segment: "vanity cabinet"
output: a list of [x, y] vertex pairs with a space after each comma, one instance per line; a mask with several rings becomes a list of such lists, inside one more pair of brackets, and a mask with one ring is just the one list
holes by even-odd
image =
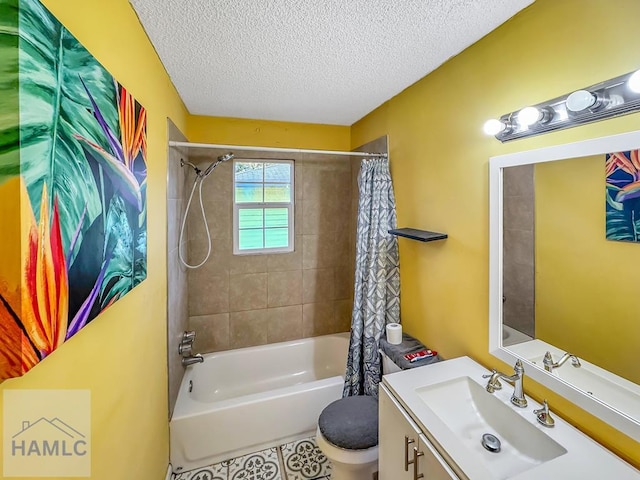
[[459, 480], [456, 475], [400, 404], [381, 382], [379, 392], [379, 480]]

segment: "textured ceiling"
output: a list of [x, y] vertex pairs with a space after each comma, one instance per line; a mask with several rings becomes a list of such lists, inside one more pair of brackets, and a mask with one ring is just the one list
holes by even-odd
[[130, 0], [186, 106], [192, 114], [344, 125], [350, 125], [484, 36], [535, 0]]

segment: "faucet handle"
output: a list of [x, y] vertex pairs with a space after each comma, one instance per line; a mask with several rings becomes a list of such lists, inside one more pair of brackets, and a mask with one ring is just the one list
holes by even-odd
[[187, 357], [192, 355], [192, 351], [193, 343], [191, 342], [184, 342], [184, 341], [179, 344], [178, 349], [178, 353], [183, 357]]
[[196, 333], [195, 331], [185, 331], [183, 333], [181, 342], [184, 343], [193, 343], [195, 339]]
[[547, 400], [545, 399], [543, 402], [543, 408], [534, 410], [533, 412], [536, 416], [538, 422], [546, 427], [554, 427], [555, 423], [554, 419], [552, 418], [550, 414]]
[[496, 369], [492, 369], [492, 373], [490, 374], [482, 375], [483, 378], [489, 378], [489, 382], [487, 384], [486, 388], [489, 393], [493, 393], [496, 390], [502, 389], [502, 385], [499, 379], [500, 371], [499, 373]]

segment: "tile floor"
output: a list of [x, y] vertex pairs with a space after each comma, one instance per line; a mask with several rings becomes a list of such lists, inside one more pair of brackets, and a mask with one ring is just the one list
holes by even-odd
[[305, 439], [250, 454], [220, 463], [202, 468], [180, 473], [173, 476], [173, 480], [331, 480], [331, 466], [329, 461], [316, 445], [314, 437]]

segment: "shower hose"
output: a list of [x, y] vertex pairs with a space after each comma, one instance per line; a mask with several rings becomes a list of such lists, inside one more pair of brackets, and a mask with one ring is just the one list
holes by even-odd
[[[180, 262], [187, 268], [194, 269], [201, 267], [208, 259], [211, 253], [212, 246], [211, 239], [208, 227], [208, 223], [203, 203], [202, 194], [202, 185], [206, 177], [201, 177], [197, 174], [188, 200], [183, 218], [180, 232], [178, 250]], [[196, 187], [198, 188], [200, 207], [204, 224], [207, 240], [207, 252], [205, 257], [201, 262], [196, 265], [189, 264], [183, 257], [183, 238], [186, 221]]]

